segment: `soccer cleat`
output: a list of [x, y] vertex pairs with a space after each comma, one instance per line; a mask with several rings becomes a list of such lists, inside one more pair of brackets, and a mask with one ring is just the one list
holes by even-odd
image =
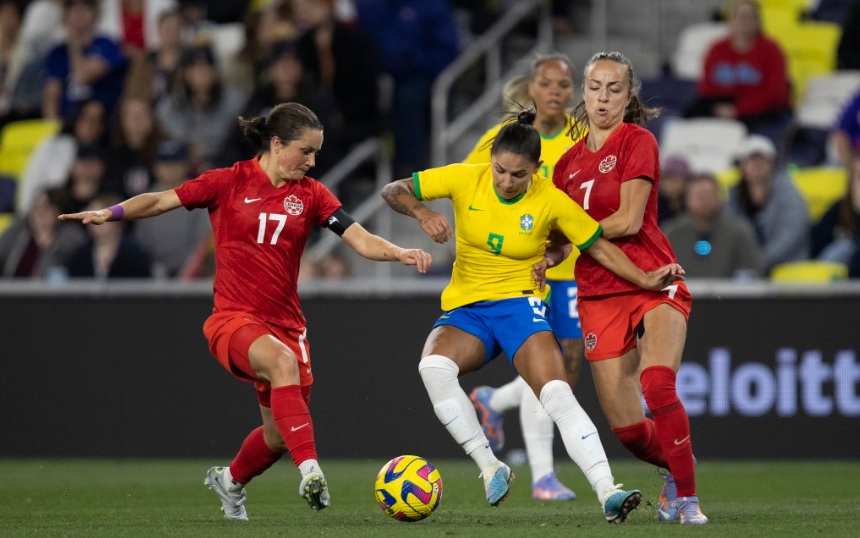
[[489, 402], [495, 389], [487, 386], [479, 386], [472, 390], [469, 397], [478, 413], [482, 429], [489, 442], [490, 447], [493, 452], [499, 452], [504, 446], [503, 414], [495, 411], [490, 407]]
[[318, 472], [311, 472], [303, 478], [300, 484], [299, 493], [306, 501], [311, 509], [317, 511], [322, 510], [330, 506], [330, 496], [328, 491], [327, 484], [322, 474]]
[[666, 469], [658, 468], [658, 472], [664, 481], [664, 485], [658, 499], [658, 521], [678, 521], [678, 511], [676, 498], [677, 494], [676, 485], [672, 474]]
[[699, 505], [699, 499], [695, 496], [677, 497], [677, 511], [681, 525], [700, 525], [708, 523], [708, 518], [702, 512]]
[[246, 492], [244, 487], [237, 493], [230, 493], [224, 483], [224, 467], [211, 467], [208, 471], [203, 483], [217, 494], [221, 501], [222, 507], [222, 511], [225, 517], [231, 520], [247, 521], [248, 517], [244, 504], [246, 500]]
[[504, 464], [500, 464], [500, 466], [494, 471], [492, 475], [487, 475], [483, 472], [480, 476], [483, 478], [485, 487], [487, 500], [491, 506], [496, 506], [510, 494], [509, 484], [515, 477], [510, 468]]
[[532, 498], [536, 500], [561, 501], [576, 500], [576, 494], [571, 490], [564, 486], [557, 478], [553, 471], [541, 478], [533, 485]]
[[[620, 489], [608, 497], [604, 504], [604, 510], [607, 523], [614, 524], [622, 524], [627, 522], [629, 513], [633, 510], [637, 508], [641, 501], [641, 492], [637, 490], [624, 491]], [[622, 485], [620, 484], [615, 487], [619, 489]]]

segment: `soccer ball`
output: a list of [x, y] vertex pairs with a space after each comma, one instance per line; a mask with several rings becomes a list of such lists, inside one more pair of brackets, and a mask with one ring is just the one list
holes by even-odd
[[442, 495], [442, 481], [439, 471], [428, 461], [415, 455], [404, 455], [395, 458], [386, 463], [378, 473], [375, 484], [376, 499], [381, 509], [388, 515], [396, 520], [408, 522], [418, 521], [430, 516], [440, 503]]

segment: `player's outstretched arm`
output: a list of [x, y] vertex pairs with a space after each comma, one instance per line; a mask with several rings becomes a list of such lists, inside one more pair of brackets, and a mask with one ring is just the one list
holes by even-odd
[[353, 223], [341, 234], [341, 239], [358, 254], [368, 259], [376, 261], [399, 261], [405, 265], [416, 265], [419, 272], [426, 273], [430, 268], [432, 261], [431, 255], [420, 249], [404, 249], [376, 235], [370, 233], [358, 223]]
[[453, 235], [453, 230], [444, 215], [430, 209], [415, 196], [413, 183], [411, 179], [403, 179], [390, 183], [383, 188], [381, 195], [391, 208], [400, 213], [415, 218], [424, 232], [436, 242], [441, 244], [447, 242]]
[[174, 190], [169, 190], [155, 193], [144, 193], [133, 197], [115, 206], [95, 211], [87, 211], [70, 214], [62, 214], [58, 216], [58, 220], [79, 220], [84, 224], [102, 224], [107, 221], [124, 220], [134, 220], [142, 218], [153, 217], [183, 206]]
[[601, 237], [591, 245], [585, 251], [597, 261], [615, 274], [645, 289], [656, 291], [661, 290], [678, 280], [684, 280], [684, 270], [679, 264], [673, 263], [652, 271], [646, 272], [637, 267], [619, 247]]

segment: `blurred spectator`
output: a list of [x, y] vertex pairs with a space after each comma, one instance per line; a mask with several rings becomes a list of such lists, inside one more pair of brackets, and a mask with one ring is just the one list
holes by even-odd
[[28, 211], [36, 192], [42, 188], [63, 186], [69, 177], [79, 145], [105, 144], [106, 114], [104, 104], [99, 101], [90, 100], [79, 104], [69, 117], [65, 119], [60, 133], [41, 142], [33, 151], [22, 174], [18, 187], [16, 212], [22, 214]]
[[197, 45], [187, 50], [183, 56], [172, 92], [156, 105], [156, 115], [160, 124], [169, 138], [185, 142], [189, 147], [190, 175], [195, 176], [211, 167], [242, 107], [244, 99], [239, 91], [227, 85], [221, 80], [211, 48], [205, 45]]
[[[297, 102], [314, 110], [324, 125], [327, 125], [330, 112], [334, 105], [329, 97], [311, 90], [305, 76], [303, 67], [297, 56], [295, 43], [291, 41], [280, 41], [274, 45], [269, 64], [263, 77], [265, 82], [257, 87], [244, 106], [240, 116], [247, 118], [266, 115], [275, 105], [285, 102]], [[258, 151], [244, 136], [238, 122], [234, 121], [227, 138], [216, 158], [215, 165], [221, 167], [228, 167], [237, 161], [251, 158]], [[329, 150], [328, 137], [330, 132], [326, 131], [326, 150], [317, 156], [316, 165], [313, 170], [314, 177], [318, 177], [330, 168], [342, 155]]]
[[0, 273], [4, 277], [31, 277], [46, 278], [50, 272], [64, 267], [71, 253], [86, 241], [86, 231], [77, 223], [63, 222], [56, 219], [63, 207], [62, 198], [65, 192], [61, 189], [40, 189], [35, 194], [33, 204], [25, 215], [19, 215], [0, 237]]
[[16, 0], [0, 0], [0, 117], [5, 117], [10, 113], [13, 94], [20, 74], [29, 59], [30, 53], [20, 38], [19, 40], [22, 19], [21, 4]]
[[106, 165], [107, 153], [103, 146], [92, 144], [78, 145], [75, 159], [65, 186], [67, 207], [63, 207], [63, 213], [70, 213], [82, 211], [97, 196], [105, 190]]
[[[145, 219], [135, 222], [133, 233], [135, 238], [152, 254], [154, 273], [157, 276], [175, 277], [179, 275], [201, 244], [211, 236], [212, 231], [207, 211], [172, 211], [157, 219]], [[152, 190], [157, 191], [171, 190], [178, 187], [188, 179], [187, 148], [184, 143], [170, 140], [166, 140], [158, 144], [155, 159], [154, 170], [157, 181]]]
[[[86, 226], [86, 230], [90, 237], [89, 241], [80, 246], [70, 257], [67, 267], [69, 277], [121, 278], [144, 278], [151, 277], [151, 256], [131, 235], [125, 233], [127, 223], [123, 221], [116, 221], [97, 226]], [[121, 202], [122, 198], [112, 194], [105, 194], [97, 197], [84, 209], [95, 211]]]
[[245, 21], [245, 42], [238, 54], [224, 59], [222, 63], [222, 71], [225, 81], [241, 89], [247, 94], [251, 94], [254, 90], [265, 82], [265, 73], [270, 61], [274, 45], [281, 41], [295, 39], [297, 33], [292, 23], [284, 12], [288, 2], [271, 4], [248, 14]]
[[849, 178], [847, 192], [845, 196], [833, 204], [813, 227], [811, 235], [812, 241], [811, 256], [819, 260], [841, 263], [848, 265], [860, 245], [860, 154], [855, 154], [848, 165]]
[[429, 162], [430, 102], [432, 85], [439, 73], [453, 61], [459, 52], [459, 39], [455, 17], [449, 0], [356, 0], [359, 24], [377, 43], [381, 58], [383, 71], [391, 75], [394, 83], [393, 100], [391, 112], [395, 145], [395, 177], [407, 177], [413, 172], [427, 167]]
[[724, 215], [719, 183], [712, 174], [693, 175], [687, 180], [684, 194], [686, 211], [663, 225], [663, 229], [676, 255], [678, 263], [686, 270], [687, 277], [702, 278], [745, 278], [762, 275], [762, 266], [754, 231], [746, 218], [730, 218]]
[[100, 16], [98, 22], [98, 32], [118, 42], [127, 57], [142, 55], [149, 51], [157, 48], [159, 36], [158, 25], [161, 14], [178, 9], [178, 2], [174, 0], [100, 0]]
[[661, 168], [658, 186], [658, 224], [661, 225], [668, 220], [682, 213], [685, 208], [685, 186], [691, 175], [691, 170], [687, 160], [678, 154], [667, 157]]
[[849, 166], [853, 156], [860, 151], [860, 92], [857, 92], [846, 105], [839, 117], [836, 125], [829, 134], [830, 144], [836, 154], [835, 156], [841, 166]]
[[66, 31], [64, 41], [49, 51], [44, 63], [46, 79], [43, 94], [42, 116], [51, 119], [65, 117], [78, 103], [92, 98], [104, 102], [109, 115], [121, 95], [126, 61], [117, 43], [106, 37], [96, 34], [95, 25], [98, 13], [95, 0], [63, 0], [63, 25]]
[[842, 32], [837, 51], [837, 68], [841, 70], [860, 70], [860, 1], [855, 0], [845, 21], [842, 25]]
[[[299, 58], [312, 82], [315, 91], [320, 91], [333, 96], [337, 112], [328, 119], [326, 145], [333, 143], [349, 147], [369, 137], [378, 135], [381, 127], [378, 123], [379, 81], [381, 70], [376, 43], [358, 26], [337, 21], [334, 12], [334, 0], [291, 0], [297, 27], [306, 29], [297, 44]], [[342, 142], [331, 139], [330, 134], [342, 138]]]
[[769, 139], [760, 135], [750, 135], [742, 144], [738, 155], [741, 174], [740, 182], [730, 190], [728, 209], [732, 214], [744, 216], [752, 222], [761, 251], [762, 260], [766, 272], [781, 263], [808, 259], [810, 244], [809, 234], [810, 226], [808, 209], [805, 201], [782, 167], [777, 167], [777, 150]]
[[170, 90], [171, 84], [179, 67], [180, 62], [184, 49], [181, 32], [182, 28], [181, 17], [178, 10], [162, 12], [159, 18], [157, 29], [159, 38], [157, 47], [151, 50], [145, 55], [132, 57], [124, 84], [124, 94], [141, 97], [155, 103], [162, 99]]
[[313, 256], [307, 250], [301, 257], [298, 277], [298, 281], [302, 281], [313, 280], [321, 277], [320, 269]]
[[112, 135], [111, 150], [107, 165], [107, 183], [104, 190], [117, 193], [125, 199], [141, 193], [149, 191], [154, 181], [152, 169], [156, 145], [164, 137], [154, 117], [154, 112], [149, 101], [139, 97], [127, 96], [120, 101]]
[[697, 91], [698, 99], [687, 111], [687, 116], [713, 116], [739, 120], [745, 123], [750, 133], [767, 135], [775, 144], [780, 142], [791, 119], [790, 83], [785, 55], [777, 42], [762, 33], [759, 4], [753, 0], [732, 0], [728, 9], [730, 35], [714, 43], [707, 53]]
[[191, 11], [195, 11], [194, 17], [203, 20], [218, 24], [242, 22], [252, 0], [178, 0], [183, 10]]

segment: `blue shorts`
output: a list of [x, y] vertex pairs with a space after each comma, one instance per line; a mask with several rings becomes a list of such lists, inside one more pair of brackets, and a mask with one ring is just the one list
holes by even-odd
[[511, 364], [517, 351], [530, 336], [540, 331], [553, 331], [546, 317], [547, 304], [538, 297], [524, 297], [491, 301], [484, 301], [463, 306], [443, 313], [434, 326], [450, 325], [458, 328], [480, 339], [484, 344], [486, 351], [485, 364], [495, 358], [501, 351], [505, 352]]
[[551, 290], [548, 298], [549, 306], [548, 320], [557, 338], [562, 339], [582, 339], [582, 332], [577, 303], [577, 285], [575, 280], [547, 280]]

